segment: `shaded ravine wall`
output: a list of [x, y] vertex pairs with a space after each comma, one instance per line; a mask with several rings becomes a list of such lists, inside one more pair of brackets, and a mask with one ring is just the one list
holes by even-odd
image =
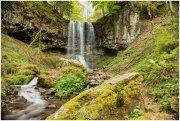
[[1, 2], [1, 11], [2, 19], [1, 17], [2, 23], [2, 28], [1, 26], [2, 33], [8, 34], [9, 35], [26, 42], [29, 43], [33, 41], [35, 39], [39, 38], [42, 45], [43, 44], [44, 45], [44, 49], [62, 48], [62, 49], [66, 47], [68, 32], [67, 34], [68, 25], [69, 21], [64, 19], [59, 15], [57, 11], [54, 11], [51, 5], [50, 5], [46, 2], [36, 2], [36, 4], [43, 4], [44, 10], [40, 9], [42, 10], [42, 12], [37, 10], [41, 8], [37, 8], [31, 7], [31, 3], [33, 3], [29, 1], [27, 2], [17, 2], [13, 1], [9, 2]]
[[128, 6], [124, 6], [124, 8], [120, 11], [119, 11], [117, 15], [106, 16], [101, 19], [95, 23], [94, 23], [96, 38], [99, 47], [107, 49], [120, 50], [124, 49], [126, 48], [128, 43], [132, 42], [137, 36], [139, 33], [140, 35], [140, 29], [139, 16], [138, 12], [135, 11], [137, 10], [132, 10], [132, 6], [126, 5]]
[[[57, 11], [54, 11], [52, 7], [46, 2], [42, 2], [45, 12], [48, 8], [47, 15], [43, 13], [37, 12], [36, 8], [29, 7], [28, 2], [18, 2], [12, 1], [10, 2], [1, 2], [2, 8], [1, 12], [2, 18], [1, 17], [2, 22], [1, 26], [2, 33], [4, 33], [26, 42], [29, 43], [38, 38], [43, 45], [45, 49], [62, 49], [66, 50], [66, 48], [68, 37], [68, 25], [69, 21], [64, 19], [59, 15]], [[139, 16], [136, 11], [131, 11], [128, 6], [121, 10], [118, 15], [107, 16], [99, 20], [95, 23], [93, 23], [95, 31], [96, 40], [99, 47], [104, 49], [117, 50], [121, 50], [127, 47], [127, 43], [132, 42], [140, 32], [139, 21]]]

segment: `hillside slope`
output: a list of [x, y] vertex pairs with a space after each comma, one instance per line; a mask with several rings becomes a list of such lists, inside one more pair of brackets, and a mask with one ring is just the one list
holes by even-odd
[[[142, 89], [147, 90], [147, 94], [145, 94], [146, 108], [154, 112], [166, 112], [170, 113], [175, 112], [178, 114], [178, 105], [179, 84], [178, 80], [179, 76], [179, 69], [178, 64], [179, 66], [178, 58], [179, 54], [178, 35], [178, 17], [167, 16], [165, 17], [158, 17], [153, 20], [154, 26], [152, 27], [151, 21], [142, 21], [141, 31], [141, 35], [132, 43], [129, 46], [125, 51], [120, 51], [116, 57], [107, 59], [107, 58], [99, 63], [99, 67], [103, 67], [108, 71], [110, 71], [116, 74], [120, 73], [124, 73], [134, 71], [138, 72], [144, 76], [145, 80]], [[144, 119], [150, 119], [150, 115], [145, 114], [146, 118]], [[152, 105], [156, 104], [155, 109]], [[147, 96], [150, 97], [147, 102]], [[153, 104], [148, 105], [152, 102]], [[155, 114], [150, 114], [153, 115]]]

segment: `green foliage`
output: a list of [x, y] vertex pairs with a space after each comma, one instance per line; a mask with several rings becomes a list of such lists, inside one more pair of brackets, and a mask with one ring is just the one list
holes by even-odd
[[106, 56], [102, 55], [104, 56], [98, 56], [96, 57], [97, 65], [98, 68], [104, 68], [106, 66], [112, 61], [113, 57]]
[[135, 70], [139, 72], [144, 74], [145, 79], [145, 83], [150, 86], [149, 91], [148, 91], [151, 96], [160, 103], [160, 109], [164, 111], [166, 111], [170, 110], [170, 101], [172, 96], [174, 95], [178, 95], [179, 93], [178, 74], [178, 56], [179, 52], [178, 41], [178, 37], [176, 31], [176, 29], [171, 25], [167, 25], [157, 30], [155, 36], [155, 45], [154, 51], [151, 57], [146, 58], [135, 67]]
[[[91, 21], [91, 22], [95, 22], [96, 21], [102, 17], [107, 16], [105, 15], [112, 16], [110, 15], [117, 14], [118, 12], [121, 8], [120, 4], [119, 6], [120, 1], [92, 1], [92, 3], [91, 1], [92, 5], [95, 9], [94, 13], [87, 19]], [[108, 17], [110, 18], [112, 17]]]
[[14, 75], [11, 77], [10, 84], [13, 85], [20, 85], [27, 84], [32, 78], [32, 76], [20, 75]]
[[178, 95], [179, 91], [179, 84], [177, 83], [178, 81], [178, 76], [177, 79], [173, 81], [173, 80], [168, 81], [170, 80], [168, 80], [155, 87], [153, 87], [149, 88], [148, 93], [160, 102], [161, 108], [161, 110], [165, 110], [166, 111], [170, 110], [170, 106], [171, 100], [172, 95]]
[[79, 73], [73, 74], [74, 73], [69, 73], [63, 76], [63, 77], [56, 81], [56, 86], [55, 84], [56, 92], [56, 96], [60, 97], [64, 98], [62, 97], [67, 97], [67, 96], [75, 91], [78, 91], [82, 89], [86, 86], [88, 81], [87, 80], [84, 74], [83, 73]]
[[172, 30], [169, 28], [166, 29], [163, 29], [159, 30], [156, 34], [156, 38], [158, 38], [158, 41], [156, 41], [156, 45], [157, 45], [156, 51], [158, 51], [160, 53], [165, 52], [170, 53], [170, 51], [176, 48], [177, 46], [178, 48], [179, 41], [178, 43], [178, 38], [175, 37], [175, 35], [176, 33], [169, 32]]
[[139, 106], [137, 106], [131, 113], [128, 118], [128, 120], [137, 120], [139, 116], [140, 118], [141, 114], [142, 116], [144, 112], [141, 110]]
[[61, 16], [70, 16], [71, 12], [72, 14], [72, 9], [73, 5], [72, 7], [72, 1], [49, 1], [47, 2], [55, 8], [53, 9], [58, 11], [56, 12], [59, 12]]
[[45, 45], [41, 42], [42, 37], [41, 39], [41, 34], [42, 34], [41, 30], [38, 32], [33, 34], [35, 35], [32, 36], [32, 40], [30, 44], [28, 45], [31, 47], [36, 48], [39, 52], [40, 54], [40, 51], [44, 49]]
[[54, 14], [49, 14], [52, 13], [53, 13], [53, 8], [48, 5], [49, 4], [45, 1], [41, 2], [43, 1], [32, 1], [34, 2], [30, 1], [32, 2], [23, 2], [26, 6], [27, 4], [27, 8], [31, 9], [33, 11], [39, 16], [43, 17], [47, 17], [47, 15], [49, 19], [50, 17], [53, 21], [55, 19], [53, 15]]
[[[178, 39], [179, 41], [178, 31], [177, 26], [178, 28], [178, 23], [177, 18], [173, 16], [174, 17], [171, 21], [171, 19], [167, 19], [160, 23], [163, 25], [155, 25], [156, 29], [152, 36], [147, 36], [143, 41], [139, 42], [138, 42], [139, 40], [134, 41], [132, 44], [130, 44], [128, 48], [124, 51], [119, 52], [117, 56], [113, 59], [110, 61], [108, 65], [106, 65], [110, 71], [112, 71], [116, 73], [125, 73], [126, 71], [127, 70], [134, 71], [138, 72], [144, 76], [144, 81], [149, 90], [149, 94], [153, 97], [153, 99], [160, 103], [160, 109], [164, 111], [169, 111], [170, 107], [170, 101], [172, 97], [172, 96], [176, 96], [179, 94], [178, 89], [179, 91], [178, 85], [179, 61], [178, 62], [179, 54], [179, 50]], [[137, 43], [141, 43], [137, 45], [136, 43]]]
[[73, 8], [72, 6], [72, 12], [70, 16], [69, 17], [65, 17], [69, 20], [81, 21], [85, 20], [85, 18], [83, 18], [82, 14], [83, 15], [84, 6], [82, 5], [77, 1], [73, 1], [72, 4]]
[[6, 95], [5, 91], [1, 89], [1, 97], [2, 99], [6, 97]]
[[96, 10], [102, 9], [102, 10], [104, 13], [104, 15], [110, 15], [118, 13], [117, 12], [121, 7], [121, 6], [117, 4], [121, 2], [119, 1], [92, 1], [92, 6], [96, 8]]
[[166, 6], [167, 6], [165, 2], [166, 1], [160, 1], [156, 2], [152, 1], [138, 1], [140, 2], [136, 2], [135, 5], [138, 9], [140, 14], [140, 16], [142, 19], [145, 18], [153, 18], [160, 15], [165, 14], [169, 11], [168, 10]]

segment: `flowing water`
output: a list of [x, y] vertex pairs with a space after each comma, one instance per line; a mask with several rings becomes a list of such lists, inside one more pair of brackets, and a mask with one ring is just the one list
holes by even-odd
[[74, 59], [80, 61], [83, 65], [89, 69], [92, 69], [94, 66], [94, 55], [96, 51], [96, 45], [94, 33], [94, 28], [92, 24], [87, 22], [84, 22], [70, 21], [68, 31], [68, 36], [67, 53], [69, 58]]
[[[37, 120], [44, 119], [48, 116], [54, 112], [63, 104], [68, 100], [66, 99], [62, 100], [55, 98], [48, 98], [45, 100], [42, 96], [40, 92], [36, 89], [37, 87], [38, 77], [34, 77], [30, 83], [26, 85], [15, 85], [15, 87], [18, 91], [18, 97], [17, 95], [16, 99], [12, 100], [11, 104], [8, 105], [8, 107], [11, 111], [2, 110], [5, 115], [2, 115], [2, 119], [9, 120]], [[56, 107], [52, 109], [50, 108], [48, 108], [48, 104], [55, 105]], [[22, 99], [23, 96], [23, 101]]]
[[7, 115], [6, 114], [5, 119], [14, 119], [21, 120], [34, 119], [38, 119], [38, 116], [43, 112], [46, 107], [48, 103], [43, 99], [42, 98], [40, 92], [39, 92], [35, 89], [35, 85], [37, 84], [38, 77], [35, 77], [29, 84], [25, 85], [17, 85], [15, 86], [20, 87], [18, 92], [18, 96], [21, 96], [25, 98], [30, 104], [29, 106], [28, 106], [23, 110], [16, 111], [9, 115]]

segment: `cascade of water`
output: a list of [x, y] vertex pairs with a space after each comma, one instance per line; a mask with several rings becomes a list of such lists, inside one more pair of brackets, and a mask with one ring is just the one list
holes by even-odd
[[84, 23], [80, 23], [80, 27], [79, 25], [80, 29], [80, 55], [82, 55], [83, 57], [84, 51], [84, 28], [83, 30], [84, 26]]
[[68, 40], [67, 49], [67, 53], [69, 58], [78, 60], [79, 61], [85, 66], [88, 68], [93, 68], [94, 57], [93, 57], [95, 50], [96, 43], [95, 42], [94, 29], [92, 24], [90, 23], [78, 22], [74, 21], [70, 21], [69, 25]]
[[38, 116], [39, 115], [43, 112], [47, 105], [47, 102], [43, 99], [42, 98], [41, 94], [35, 89], [35, 85], [37, 84], [38, 77], [34, 77], [34, 78], [30, 83], [26, 85], [17, 85], [18, 88], [20, 86], [20, 88], [18, 92], [18, 96], [22, 96], [29, 102], [30, 102], [32, 103], [23, 110], [16, 111], [9, 115], [7, 115], [6, 114], [5, 119], [16, 119], [20, 120], [35, 119], [39, 119]]

